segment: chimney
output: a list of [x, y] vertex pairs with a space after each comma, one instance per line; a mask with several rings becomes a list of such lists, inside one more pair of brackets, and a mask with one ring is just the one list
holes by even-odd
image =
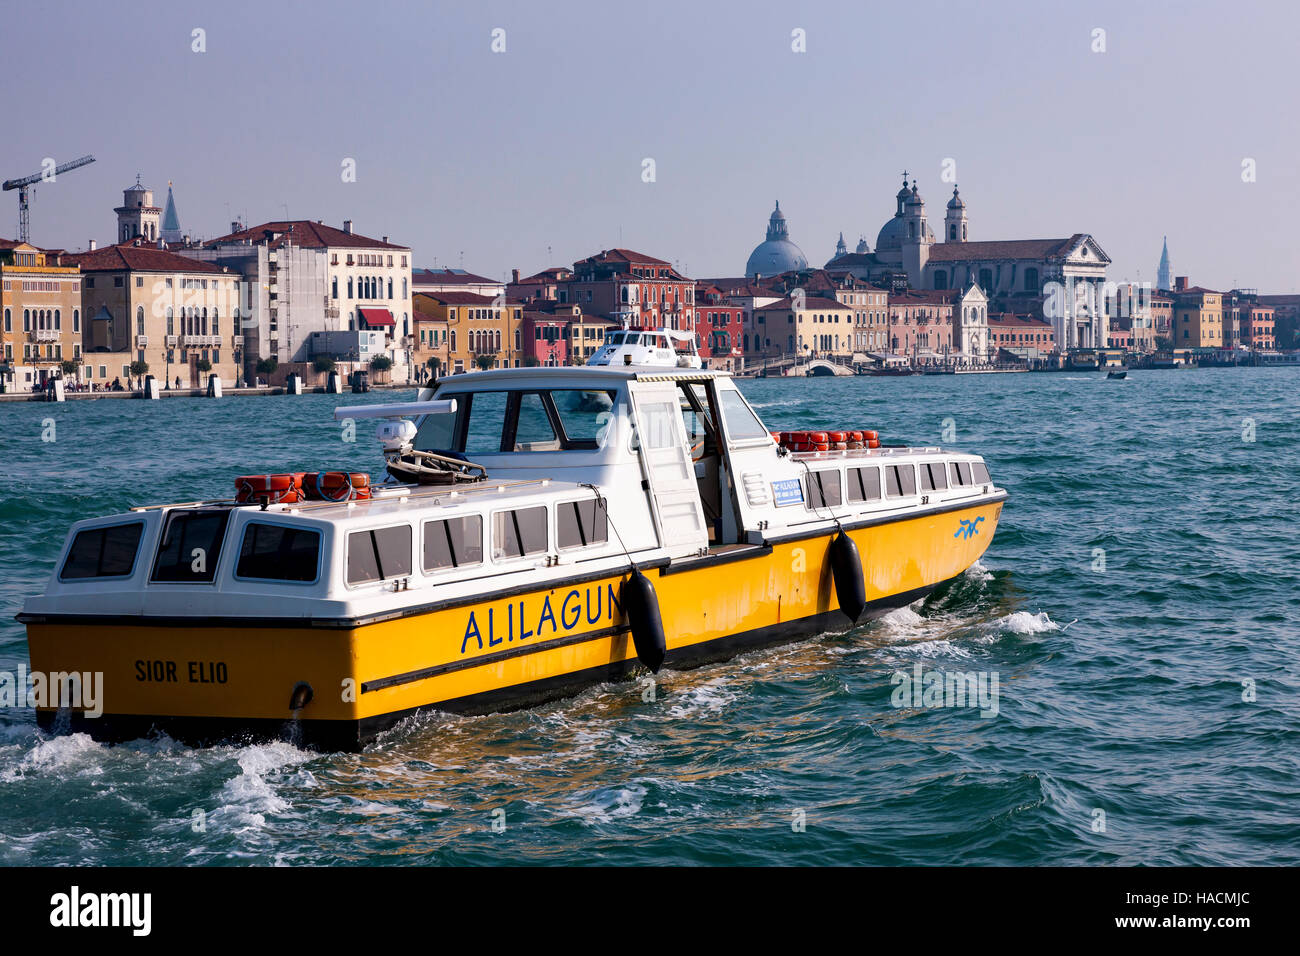
[[382, 243], [387, 244], [388, 244], [389, 238], [387, 235], [381, 237], [381, 239]]
[[353, 234], [353, 222], [351, 219], [343, 220], [343, 231], [347, 234]]
[[1185, 291], [1188, 287], [1188, 277], [1185, 276], [1175, 277], [1175, 291]]
[[88, 245], [88, 251], [95, 251], [97, 247], [97, 243], [95, 239], [90, 239]]
[[520, 277], [519, 270], [515, 267], [512, 271], [512, 282], [516, 285], [519, 281]]
[[242, 224], [239, 220], [235, 220], [231, 222], [230, 232], [233, 234], [239, 232], [243, 230]]

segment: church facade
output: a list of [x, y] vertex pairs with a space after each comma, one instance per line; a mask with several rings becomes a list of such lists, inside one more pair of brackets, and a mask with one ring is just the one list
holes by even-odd
[[[922, 291], [979, 289], [988, 301], [982, 311], [1036, 312], [1051, 323], [1060, 349], [1107, 347], [1104, 288], [1106, 269], [1111, 260], [1090, 234], [1076, 233], [1066, 238], [994, 241], [972, 241], [966, 204], [955, 185], [946, 209], [940, 239], [929, 223], [925, 202], [914, 179], [909, 187], [906, 178], [896, 197], [896, 212], [879, 230], [875, 252], [838, 253], [825, 267], [831, 272], [847, 271], [866, 281], [888, 284], [905, 274], [908, 287]], [[987, 331], [971, 329], [987, 343]]]

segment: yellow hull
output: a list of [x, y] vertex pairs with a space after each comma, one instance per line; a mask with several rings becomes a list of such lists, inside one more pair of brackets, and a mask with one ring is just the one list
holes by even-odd
[[[157, 730], [198, 742], [234, 737], [296, 735], [304, 742], [353, 749], [405, 716], [427, 708], [480, 713], [526, 705], [626, 675], [639, 665], [618, 599], [626, 572], [576, 576], [568, 583], [504, 592], [417, 608], [389, 620], [313, 622], [305, 627], [282, 621], [225, 621], [35, 618], [26, 621], [33, 672], [102, 672], [102, 716], [89, 719], [73, 708], [66, 725], [102, 738], [127, 739]], [[728, 657], [748, 648], [784, 642], [850, 625], [838, 608], [828, 556], [829, 533], [752, 548], [740, 548], [647, 571], [658, 597], [667, 645], [666, 667], [687, 667]], [[995, 531], [1002, 506], [1000, 500], [848, 528], [862, 556], [868, 605], [864, 618], [904, 605], [961, 573], [984, 553]], [[293, 716], [289, 697], [300, 682], [311, 686], [311, 701]], [[41, 726], [58, 726], [56, 710], [37, 708]]]

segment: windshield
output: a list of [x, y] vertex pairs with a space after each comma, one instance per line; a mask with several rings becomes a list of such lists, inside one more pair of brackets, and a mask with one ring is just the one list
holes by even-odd
[[609, 430], [616, 394], [613, 390], [586, 389], [532, 389], [448, 393], [457, 400], [457, 410], [454, 414], [428, 415], [421, 424], [413, 445], [419, 450], [460, 452], [472, 459], [476, 456], [516, 452], [592, 450], [602, 446]]

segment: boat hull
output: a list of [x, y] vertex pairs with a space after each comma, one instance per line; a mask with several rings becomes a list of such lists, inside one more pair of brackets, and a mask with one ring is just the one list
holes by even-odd
[[[409, 608], [382, 620], [212, 620], [37, 617], [27, 620], [32, 669], [46, 674], [72, 671], [102, 673], [102, 715], [92, 718], [75, 708], [37, 708], [38, 724], [46, 730], [84, 732], [103, 740], [126, 740], [161, 732], [188, 743], [277, 738], [329, 750], [355, 750], [406, 717], [431, 710], [470, 714], [514, 709], [573, 694], [587, 687], [642, 672], [618, 595], [626, 573], [608, 571]], [[750, 649], [789, 642], [852, 626], [838, 606], [828, 553], [833, 527], [663, 565], [641, 565], [656, 590], [667, 641], [666, 668], [683, 669], [724, 660]], [[915, 601], [962, 573], [984, 553], [996, 529], [1005, 494], [905, 517], [868, 519], [844, 525], [862, 554], [867, 602], [862, 621]], [[311, 686], [311, 700], [297, 712], [289, 710], [291, 693], [303, 683]]]

